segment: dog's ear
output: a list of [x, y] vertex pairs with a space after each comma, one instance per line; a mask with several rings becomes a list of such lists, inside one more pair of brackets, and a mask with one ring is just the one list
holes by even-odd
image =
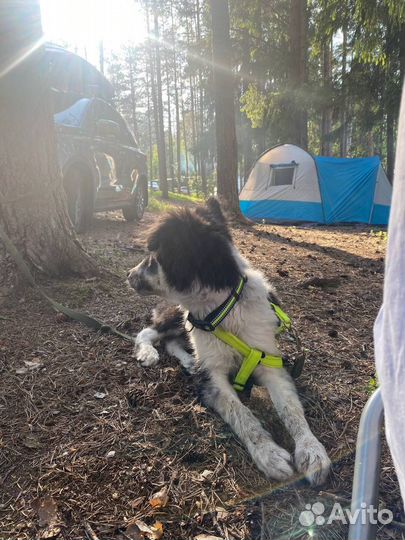
[[149, 230], [147, 238], [147, 249], [150, 251], [154, 252], [158, 251], [160, 244], [161, 246], [162, 238], [162, 230], [160, 226], [160, 221], [159, 223]]
[[223, 213], [220, 203], [218, 199], [214, 197], [209, 197], [206, 202], [206, 206], [209, 211], [210, 215], [219, 223], [226, 225], [226, 219]]

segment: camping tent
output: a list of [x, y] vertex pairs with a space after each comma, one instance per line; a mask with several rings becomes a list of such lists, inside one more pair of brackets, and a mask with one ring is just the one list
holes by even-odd
[[392, 188], [382, 167], [378, 156], [363, 158], [346, 158], [314, 157], [299, 147], [291, 144], [282, 144], [267, 151], [258, 158], [240, 195], [240, 205], [243, 214], [252, 219], [263, 219], [271, 221], [301, 221], [327, 224], [338, 223], [362, 223], [386, 225], [388, 221]]

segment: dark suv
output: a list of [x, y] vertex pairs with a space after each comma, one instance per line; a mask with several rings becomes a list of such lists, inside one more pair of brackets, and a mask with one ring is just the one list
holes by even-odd
[[69, 215], [78, 233], [85, 230], [94, 211], [101, 211], [121, 209], [125, 219], [130, 221], [142, 218], [148, 200], [147, 175], [147, 163], [145, 154], [140, 151], [136, 142], [120, 114], [103, 99], [83, 97], [54, 115], [57, 138], [59, 162], [62, 172], [64, 185], [67, 195]]

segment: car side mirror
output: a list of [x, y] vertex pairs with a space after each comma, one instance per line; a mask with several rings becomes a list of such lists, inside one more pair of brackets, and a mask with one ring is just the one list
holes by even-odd
[[101, 137], [112, 139], [118, 139], [120, 134], [120, 127], [118, 123], [114, 121], [105, 119], [99, 119], [96, 123], [96, 127], [97, 135]]

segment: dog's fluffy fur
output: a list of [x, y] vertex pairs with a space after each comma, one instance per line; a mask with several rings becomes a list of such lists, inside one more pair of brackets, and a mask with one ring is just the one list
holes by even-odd
[[283, 481], [293, 474], [294, 467], [316, 486], [324, 481], [330, 468], [330, 461], [323, 446], [312, 433], [307, 422], [292, 379], [284, 369], [268, 368], [258, 365], [253, 376], [254, 383], [266, 387], [281, 419], [295, 442], [294, 460], [285, 449], [277, 445], [255, 416], [240, 400], [232, 385], [232, 381], [241, 364], [241, 355], [210, 333], [195, 329], [189, 333], [195, 356], [185, 351], [184, 311], [189, 311], [196, 317], [202, 319], [224, 301], [238, 282], [240, 275], [246, 275], [248, 279], [240, 300], [221, 324], [224, 329], [238, 336], [251, 346], [273, 355], [279, 355], [276, 334], [278, 321], [266, 298], [275, 293], [261, 273], [253, 269], [233, 245], [229, 229], [217, 199], [210, 199], [205, 206], [193, 210], [183, 209], [167, 213], [148, 238], [148, 247], [151, 254], [128, 273], [128, 282], [138, 293], [160, 295], [172, 304], [181, 306], [164, 313], [155, 312], [152, 327], [143, 330], [136, 338], [135, 353], [141, 364], [150, 366], [160, 359], [153, 343], [163, 340], [169, 353], [178, 357], [185, 368], [196, 373], [203, 386], [202, 394], [205, 404], [215, 410], [230, 426], [246, 447], [257, 466], [270, 478]]

